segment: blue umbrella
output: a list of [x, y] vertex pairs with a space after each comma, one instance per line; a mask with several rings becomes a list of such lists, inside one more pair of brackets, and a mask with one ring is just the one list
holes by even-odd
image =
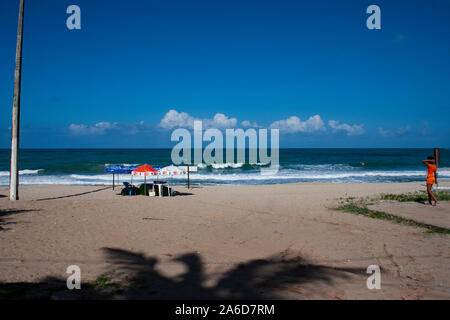
[[114, 166], [110, 166], [103, 169], [103, 172], [108, 173], [112, 173], [113, 175], [113, 189], [114, 191], [115, 183], [115, 179], [114, 181], [115, 175], [116, 174], [131, 174], [132, 171], [138, 167], [133, 165], [132, 166], [118, 165], [112, 165]]

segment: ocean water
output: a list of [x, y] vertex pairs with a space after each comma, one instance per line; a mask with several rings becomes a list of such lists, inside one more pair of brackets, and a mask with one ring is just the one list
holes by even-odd
[[[279, 171], [261, 175], [261, 169], [265, 164], [229, 163], [209, 165], [201, 164], [198, 171], [190, 174], [191, 182], [195, 184], [207, 185], [216, 184], [264, 184], [306, 182], [404, 182], [425, 180], [426, 168], [420, 161], [433, 153], [431, 149], [281, 149]], [[171, 149], [22, 149], [20, 155], [20, 184], [108, 185], [112, 183], [112, 176], [101, 171], [110, 164], [146, 164], [165, 166], [171, 164]], [[9, 185], [9, 172], [10, 150], [0, 148], [0, 185], [4, 186]], [[450, 180], [450, 150], [441, 148], [441, 163], [438, 170], [440, 180]], [[176, 177], [168, 179], [174, 184], [186, 184], [186, 177]], [[130, 180], [130, 175], [119, 175], [120, 182]], [[144, 179], [139, 177], [133, 177], [135, 183]]]

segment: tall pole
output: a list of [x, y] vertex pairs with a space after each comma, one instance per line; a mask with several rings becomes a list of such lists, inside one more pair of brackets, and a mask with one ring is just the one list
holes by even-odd
[[20, 114], [20, 102], [21, 80], [22, 51], [23, 29], [24, 5], [24, 0], [20, 0], [19, 15], [17, 36], [16, 53], [15, 79], [13, 103], [12, 118], [11, 156], [10, 179], [10, 200], [18, 200], [19, 198], [18, 190], [19, 186], [19, 168], [18, 164], [19, 148], [19, 136]]
[[435, 175], [436, 179], [436, 185], [439, 186], [438, 179], [438, 175], [437, 168], [440, 163], [440, 148], [434, 148], [434, 154], [436, 169]]
[[187, 185], [189, 190], [190, 188], [190, 179], [189, 175], [190, 171], [189, 173], [190, 166], [188, 164], [187, 167], [187, 180], [188, 184]]

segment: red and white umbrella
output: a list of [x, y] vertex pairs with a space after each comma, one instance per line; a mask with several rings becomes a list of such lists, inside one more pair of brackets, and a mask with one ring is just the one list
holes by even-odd
[[145, 164], [138, 167], [131, 172], [133, 176], [149, 176], [156, 175], [158, 171], [149, 165]]
[[152, 176], [156, 175], [158, 171], [149, 165], [145, 164], [138, 167], [130, 173], [135, 176], [144, 176], [144, 192], [146, 195], [146, 177], [148, 176]]
[[161, 175], [174, 176], [182, 175], [186, 174], [186, 170], [184, 170], [180, 168], [173, 165], [170, 165], [159, 170], [159, 174]]
[[162, 175], [181, 175], [186, 174], [186, 171], [175, 166], [171, 165], [166, 167], [165, 167], [159, 170], [159, 174]]

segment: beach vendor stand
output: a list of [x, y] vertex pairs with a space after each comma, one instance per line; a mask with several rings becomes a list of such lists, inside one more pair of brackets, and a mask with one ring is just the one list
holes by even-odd
[[[173, 184], [173, 176], [176, 176], [185, 175], [187, 171], [179, 167], [173, 166], [175, 165], [171, 165], [166, 167], [165, 167], [160, 170], [159, 170], [158, 174], [164, 176], [170, 176], [171, 178], [171, 184]], [[171, 196], [170, 187], [169, 190], [168, 195]], [[160, 195], [162, 194], [160, 189]]]
[[187, 171], [179, 167], [173, 166], [175, 165], [171, 165], [161, 169], [159, 172], [160, 175], [166, 175], [171, 177], [172, 179], [171, 183], [172, 182], [173, 184], [173, 176], [178, 176], [185, 175]]

